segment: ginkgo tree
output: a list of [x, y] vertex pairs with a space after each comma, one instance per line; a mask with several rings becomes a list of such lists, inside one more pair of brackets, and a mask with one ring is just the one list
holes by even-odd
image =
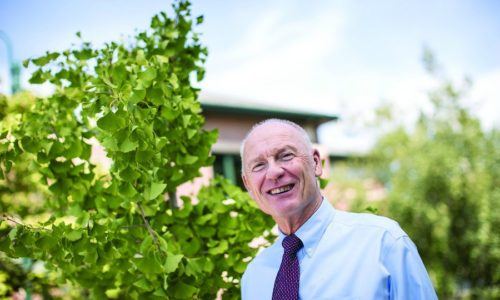
[[[37, 67], [29, 82], [36, 84], [48, 82], [55, 86], [55, 92], [47, 98], [38, 98], [30, 108], [11, 116], [3, 116], [0, 131], [0, 183], [5, 186], [25, 176], [36, 179], [39, 193], [43, 198], [42, 211], [51, 216], [37, 223], [28, 223], [5, 203], [0, 228], [0, 251], [11, 257], [24, 257], [45, 262], [46, 269], [59, 271], [58, 282], [68, 281], [80, 287], [90, 298], [161, 299], [214, 298], [219, 293], [228, 298], [238, 298], [240, 277], [248, 261], [257, 251], [248, 245], [255, 236], [268, 235], [272, 221], [259, 213], [246, 193], [222, 179], [217, 179], [199, 193], [197, 203], [193, 204], [190, 198], [182, 196], [179, 204], [175, 193], [179, 185], [200, 175], [199, 169], [214, 162], [209, 152], [218, 134], [203, 130], [204, 121], [193, 80], [201, 80], [204, 75], [203, 63], [208, 53], [193, 28], [203, 21], [203, 17], [191, 17], [189, 1], [177, 1], [173, 6], [172, 18], [163, 12], [153, 17], [150, 28], [123, 42], [111, 42], [99, 49], [84, 41], [80, 47], [60, 52], [49, 52], [41, 57], [25, 61], [25, 67], [32, 65]], [[108, 172], [98, 172], [90, 159], [95, 139], [101, 144], [112, 164]], [[14, 188], [2, 190], [15, 193]], [[11, 204], [17, 199], [10, 197]]]

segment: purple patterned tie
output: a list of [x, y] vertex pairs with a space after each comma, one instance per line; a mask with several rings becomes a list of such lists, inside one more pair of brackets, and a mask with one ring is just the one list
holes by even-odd
[[290, 234], [284, 238], [282, 244], [284, 248], [284, 252], [279, 270], [275, 281], [272, 300], [297, 300], [299, 297], [299, 285], [300, 273], [299, 262], [296, 254], [303, 246], [302, 241], [294, 234]]

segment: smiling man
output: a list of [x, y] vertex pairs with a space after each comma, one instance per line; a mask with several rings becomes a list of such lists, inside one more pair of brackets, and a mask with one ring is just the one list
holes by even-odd
[[413, 243], [396, 222], [383, 217], [367, 214], [356, 214], [335, 210], [327, 200], [322, 197], [317, 179], [322, 173], [321, 159], [318, 151], [313, 148], [306, 132], [298, 125], [287, 120], [270, 119], [253, 126], [242, 144], [241, 151], [243, 181], [250, 195], [264, 213], [271, 215], [277, 224], [280, 232], [279, 237], [272, 246], [262, 251], [248, 266], [242, 279], [242, 299], [433, 299], [437, 298], [425, 268]]

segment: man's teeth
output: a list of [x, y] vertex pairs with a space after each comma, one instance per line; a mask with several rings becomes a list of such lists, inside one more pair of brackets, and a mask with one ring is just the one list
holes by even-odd
[[271, 190], [270, 193], [272, 195], [278, 194], [288, 191], [292, 189], [293, 185], [289, 185], [285, 186], [277, 188]]

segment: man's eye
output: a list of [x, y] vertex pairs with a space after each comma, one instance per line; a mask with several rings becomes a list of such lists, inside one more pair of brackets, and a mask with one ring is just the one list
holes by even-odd
[[262, 170], [264, 168], [264, 164], [263, 163], [259, 163], [257, 164], [256, 164], [252, 167], [252, 171], [256, 172]]
[[281, 158], [282, 160], [287, 161], [293, 159], [294, 155], [291, 153], [286, 153], [282, 155]]

